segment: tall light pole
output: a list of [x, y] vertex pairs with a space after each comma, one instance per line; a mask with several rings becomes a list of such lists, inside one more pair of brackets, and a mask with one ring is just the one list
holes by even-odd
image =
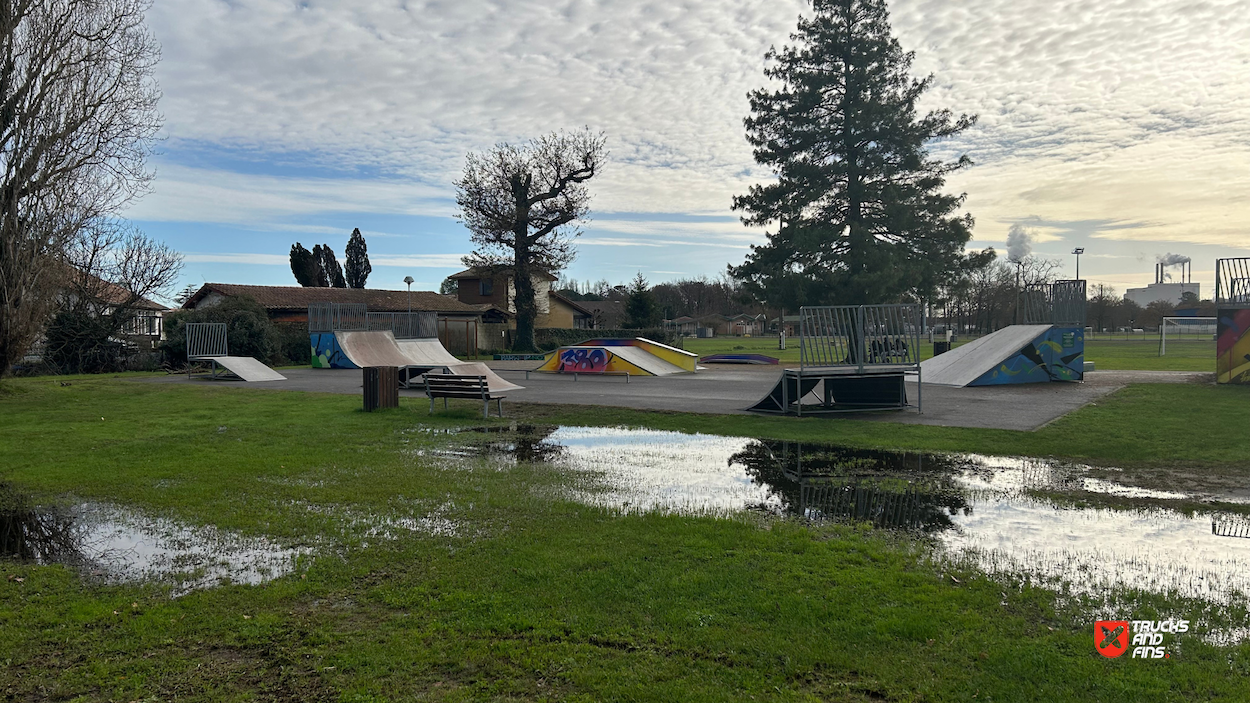
[[1084, 253], [1084, 248], [1080, 247], [1075, 247], [1072, 252], [1076, 257], [1076, 273], [1075, 280], [1080, 280], [1079, 269], [1079, 259], [1080, 255]]
[[407, 293], [408, 303], [408, 313], [411, 314], [411, 285], [414, 281], [413, 277], [407, 276], [402, 280], [407, 284], [408, 290], [408, 295]]

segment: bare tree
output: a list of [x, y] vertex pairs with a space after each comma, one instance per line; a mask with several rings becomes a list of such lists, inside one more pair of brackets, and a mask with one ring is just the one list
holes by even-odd
[[134, 323], [149, 303], [148, 297], [168, 294], [182, 267], [182, 256], [167, 246], [151, 239], [132, 227], [112, 221], [98, 221], [83, 230], [66, 253], [67, 270], [56, 313], [48, 327], [45, 359], [50, 361], [62, 372], [95, 372], [113, 370], [124, 350], [123, 340], [130, 334], [142, 334]]
[[160, 50], [142, 22], [147, 0], [0, 0], [0, 299], [0, 373], [7, 373], [35, 339], [68, 280], [68, 253], [84, 235], [145, 189], [151, 175], [143, 167], [161, 120], [155, 109], [159, 95], [152, 74]]
[[554, 274], [568, 265], [574, 257], [571, 239], [581, 234], [575, 224], [589, 216], [590, 193], [584, 184], [600, 172], [607, 155], [604, 135], [587, 129], [572, 133], [560, 132], [546, 135], [521, 146], [499, 144], [485, 154], [469, 153], [462, 179], [456, 182], [460, 221], [469, 229], [476, 250], [462, 261], [467, 266], [494, 272], [510, 270], [514, 281], [517, 328], [516, 349], [534, 350], [534, 325], [537, 313], [532, 275], [541, 272]]

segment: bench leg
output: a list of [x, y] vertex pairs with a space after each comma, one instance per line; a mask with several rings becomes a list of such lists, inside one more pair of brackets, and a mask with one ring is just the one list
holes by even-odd
[[429, 398], [430, 402], [429, 414], [433, 414], [434, 410], [434, 399], [432, 396]]
[[444, 399], [444, 409], [447, 410], [448, 408], [448, 399], [446, 396]]
[[489, 418], [489, 399], [485, 400], [484, 399], [483, 414], [484, 420]]
[[501, 399], [497, 399], [497, 404], [498, 414], [501, 419], [503, 417], [502, 410], [502, 399], [500, 398]]

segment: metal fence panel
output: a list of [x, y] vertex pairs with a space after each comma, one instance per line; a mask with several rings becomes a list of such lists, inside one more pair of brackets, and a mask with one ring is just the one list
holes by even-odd
[[216, 356], [228, 356], [227, 333], [227, 323], [186, 323], [187, 358], [192, 359]]
[[431, 312], [387, 312], [385, 313], [368, 313], [368, 321], [369, 329], [373, 331], [391, 331], [396, 339], [434, 338], [438, 336], [437, 313]]
[[1216, 259], [1216, 285], [1215, 300], [1217, 308], [1250, 308], [1250, 257]]
[[886, 305], [836, 306], [805, 306], [800, 309], [800, 367], [914, 365], [920, 362], [920, 337], [923, 321], [921, 306], [914, 304], [892, 304]]
[[1062, 280], [1055, 282], [1052, 286], [1051, 302], [1052, 310], [1052, 324], [1062, 327], [1085, 327], [1087, 318], [1086, 309], [1086, 280]]
[[368, 331], [369, 327], [369, 314], [365, 303], [310, 303], [308, 315], [309, 333], [320, 333], [338, 331]]

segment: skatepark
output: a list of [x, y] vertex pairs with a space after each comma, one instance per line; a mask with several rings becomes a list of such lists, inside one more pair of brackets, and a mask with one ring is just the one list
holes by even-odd
[[[426, 398], [422, 374], [432, 373], [484, 379], [491, 395], [516, 403], [603, 406], [662, 411], [718, 414], [842, 412], [857, 418], [910, 424], [1031, 431], [1133, 382], [1189, 383], [1206, 381], [1210, 374], [1188, 372], [1086, 371], [1083, 360], [1084, 282], [1059, 282], [1038, 293], [1028, 324], [1013, 325], [921, 362], [918, 307], [904, 305], [803, 308], [802, 356], [798, 366], [775, 365], [731, 363], [699, 365], [697, 355], [646, 339], [590, 339], [553, 350], [543, 362], [462, 360], [449, 353], [432, 333], [433, 321], [420, 316], [373, 316], [361, 305], [319, 304], [309, 308], [309, 334], [314, 353], [312, 368], [270, 369], [254, 359], [228, 356], [224, 331], [205, 324], [188, 337], [188, 359], [212, 362], [208, 380], [219, 380], [218, 364], [238, 383], [223, 386], [359, 395], [362, 391], [362, 367], [393, 367], [400, 371], [399, 397]], [[203, 382], [189, 374], [152, 380], [159, 382]]]

